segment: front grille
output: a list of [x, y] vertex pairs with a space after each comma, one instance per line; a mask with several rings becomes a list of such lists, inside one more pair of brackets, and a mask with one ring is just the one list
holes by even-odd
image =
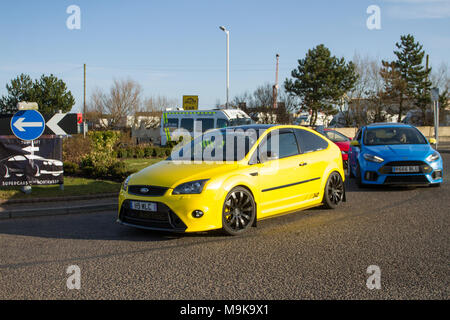
[[154, 186], [140, 185], [132, 185], [128, 187], [128, 193], [135, 195], [144, 196], [163, 196], [168, 189], [167, 187]]
[[119, 216], [119, 220], [125, 223], [155, 229], [173, 230], [174, 231], [183, 232], [187, 227], [181, 220], [169, 207], [162, 203], [156, 201], [157, 207], [157, 212], [151, 212], [131, 209], [130, 200], [125, 200], [122, 205], [121, 210]]
[[406, 176], [387, 176], [384, 183], [387, 184], [428, 184], [429, 182], [425, 175], [410, 175]]

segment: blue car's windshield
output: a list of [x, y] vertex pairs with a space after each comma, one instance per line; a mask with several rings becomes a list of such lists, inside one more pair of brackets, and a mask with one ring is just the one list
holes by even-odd
[[364, 145], [391, 145], [414, 144], [427, 144], [426, 140], [423, 136], [417, 129], [410, 127], [383, 127], [379, 128], [369, 128], [365, 131], [364, 140]]

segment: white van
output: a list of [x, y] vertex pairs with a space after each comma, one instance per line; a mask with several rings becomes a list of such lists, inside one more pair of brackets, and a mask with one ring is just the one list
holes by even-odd
[[161, 118], [160, 138], [162, 146], [166, 145], [168, 141], [171, 141], [171, 133], [177, 129], [182, 128], [190, 133], [194, 136], [194, 132], [204, 132], [211, 129], [250, 124], [254, 123], [247, 114], [241, 110], [237, 109], [215, 109], [213, 110], [196, 110], [190, 111], [184, 110], [164, 111]]

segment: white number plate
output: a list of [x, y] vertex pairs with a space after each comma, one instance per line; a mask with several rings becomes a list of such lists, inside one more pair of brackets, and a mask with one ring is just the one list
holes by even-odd
[[135, 210], [146, 211], [152, 212], [156, 212], [157, 210], [157, 204], [152, 202], [147, 202], [131, 201], [131, 208]]
[[420, 170], [419, 166], [394, 166], [392, 169], [393, 172], [396, 173], [411, 173], [420, 172]]

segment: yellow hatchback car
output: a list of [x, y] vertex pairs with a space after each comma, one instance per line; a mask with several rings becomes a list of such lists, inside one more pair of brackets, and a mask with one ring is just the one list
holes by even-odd
[[334, 143], [312, 130], [300, 126], [286, 125], [248, 125], [213, 130], [200, 135], [182, 146], [175, 148], [170, 157], [129, 176], [122, 185], [119, 197], [119, 209], [118, 222], [124, 225], [147, 229], [180, 232], [195, 232], [219, 229], [230, 235], [238, 235], [256, 225], [256, 221], [271, 217], [321, 205], [330, 208], [335, 208], [345, 200], [344, 173], [340, 149]]

